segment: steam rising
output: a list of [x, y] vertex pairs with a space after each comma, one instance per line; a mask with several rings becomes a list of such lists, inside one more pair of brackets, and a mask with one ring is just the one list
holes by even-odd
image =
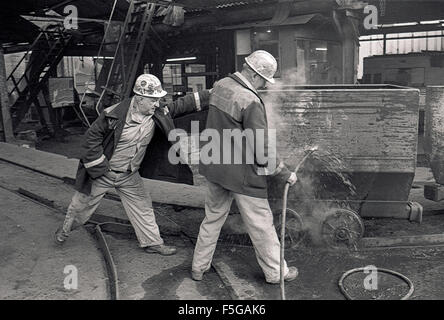
[[[338, 208], [355, 209], [350, 207], [348, 200], [356, 198], [356, 190], [347, 173], [348, 170], [341, 154], [336, 150], [332, 150], [328, 142], [322, 139], [322, 132], [315, 133], [309, 136], [304, 129], [310, 126], [313, 119], [313, 115], [320, 111], [317, 105], [306, 103], [291, 105], [286, 98], [290, 91], [297, 89], [291, 86], [304, 84], [300, 73], [295, 68], [282, 75], [282, 80], [278, 79], [274, 85], [269, 85], [266, 90], [260, 92], [265, 102], [269, 129], [277, 129], [277, 148], [280, 158], [284, 160], [289, 169], [293, 170], [303, 158], [307, 151], [317, 146], [317, 150], [308, 157], [297, 173], [298, 181], [296, 185], [290, 189], [288, 207], [296, 210], [302, 218], [305, 230], [314, 245], [320, 246], [324, 244], [322, 232], [322, 226], [326, 218]], [[282, 198], [279, 187], [274, 190], [269, 190], [273, 198]], [[326, 117], [326, 124], [332, 115], [324, 109], [322, 116]]]

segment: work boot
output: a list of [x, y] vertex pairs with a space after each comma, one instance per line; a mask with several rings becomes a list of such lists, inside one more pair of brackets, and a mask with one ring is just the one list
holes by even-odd
[[172, 255], [173, 255], [177, 252], [176, 247], [172, 246], [169, 246], [162, 244], [160, 245], [149, 246], [144, 248], [145, 252], [150, 253], [157, 253], [165, 256]]
[[64, 232], [62, 227], [59, 227], [54, 234], [54, 240], [57, 245], [61, 245], [65, 243], [65, 242], [68, 238], [68, 234], [67, 234]]
[[193, 271], [192, 269], [191, 273], [192, 277], [193, 280], [197, 281], [201, 281], [203, 279], [204, 271]]
[[[284, 276], [284, 280], [288, 282], [293, 280], [297, 278], [298, 274], [298, 269], [295, 267], [289, 267], [289, 269], [288, 273]], [[276, 278], [278, 279], [270, 280], [266, 280], [267, 283], [272, 284], [279, 284], [280, 282], [280, 278]]]

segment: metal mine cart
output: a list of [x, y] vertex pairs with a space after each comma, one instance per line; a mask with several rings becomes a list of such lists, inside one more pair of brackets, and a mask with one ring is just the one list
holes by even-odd
[[426, 108], [425, 119], [426, 123], [425, 138], [425, 143], [424, 147], [426, 155], [434, 176], [436, 183], [425, 185], [424, 192], [425, 198], [435, 201], [439, 201], [444, 200], [444, 127], [444, 86], [432, 86], [427, 87], [426, 102]]
[[[418, 136], [419, 90], [411, 88], [389, 85], [326, 85], [322, 86], [286, 86], [274, 87], [261, 92], [266, 105], [270, 128], [277, 128], [277, 148], [280, 155], [290, 167], [295, 167], [301, 160], [305, 151], [314, 145], [319, 149], [303, 163], [298, 171], [298, 181], [290, 190], [288, 196], [287, 227], [288, 242], [287, 247], [297, 245], [306, 233], [310, 233], [312, 240], [321, 242], [335, 248], [355, 246], [364, 233], [362, 218], [398, 218], [422, 222], [422, 206], [408, 201], [415, 173]], [[281, 212], [284, 184], [271, 178], [269, 182], [269, 196], [270, 204], [277, 220]]]

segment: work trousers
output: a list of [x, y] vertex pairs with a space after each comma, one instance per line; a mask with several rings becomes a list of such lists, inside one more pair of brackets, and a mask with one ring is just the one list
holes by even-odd
[[100, 201], [108, 190], [114, 188], [120, 197], [127, 215], [135, 231], [138, 240], [141, 247], [163, 244], [159, 229], [155, 219], [151, 198], [145, 191], [142, 179], [137, 171], [133, 172], [120, 173], [109, 171], [105, 175], [93, 180], [90, 195], [86, 195], [79, 192], [75, 193], [69, 206], [66, 215], [63, 226], [63, 231], [67, 236], [71, 230], [87, 222], [99, 205]]
[[[234, 198], [240, 211], [243, 222], [252, 241], [254, 248], [257, 260], [264, 273], [265, 277], [267, 281], [275, 281], [280, 279], [280, 243], [273, 222], [273, 216], [267, 199], [257, 198], [235, 193], [228, 190], [219, 185], [208, 181], [208, 186], [205, 203], [205, 217], [200, 227], [198, 238], [196, 243], [192, 265], [192, 270], [199, 272], [206, 271], [210, 269], [214, 253], [221, 229], [227, 218], [233, 200]], [[288, 271], [288, 267], [284, 260], [284, 276]]]

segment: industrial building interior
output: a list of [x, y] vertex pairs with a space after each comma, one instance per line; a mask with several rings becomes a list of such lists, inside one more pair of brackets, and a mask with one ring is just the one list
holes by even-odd
[[[298, 279], [285, 285], [286, 300], [339, 299], [413, 300], [444, 299], [444, 77], [444, 2], [439, 0], [57, 0], [24, 0], [0, 3], [0, 279], [0, 299], [145, 300], [281, 300], [283, 287], [266, 285], [238, 208], [233, 205], [220, 235], [214, 259], [204, 281], [196, 282], [190, 278], [191, 260], [200, 225], [205, 215], [205, 180], [195, 163], [188, 162], [193, 176], [193, 185], [180, 183], [183, 172], [162, 161], [156, 179], [143, 179], [152, 200], [161, 235], [180, 249], [174, 257], [146, 255], [136, 245], [134, 232], [117, 194], [109, 191], [86, 226], [76, 231], [63, 249], [54, 247], [52, 233], [64, 218], [73, 192], [85, 134], [104, 109], [133, 96], [134, 81], [142, 73], [157, 75], [167, 93], [163, 101], [172, 103], [184, 96], [211, 89], [216, 82], [242, 69], [246, 57], [256, 50], [267, 50], [277, 61], [276, 83], [259, 92], [267, 110], [270, 128], [277, 129], [278, 152], [294, 171], [308, 146], [315, 144], [320, 148], [300, 167], [297, 184], [289, 191], [286, 218], [282, 221], [284, 183], [271, 180], [268, 197], [279, 237], [284, 239], [286, 260], [300, 269]], [[174, 125], [192, 135], [191, 121], [198, 121], [200, 132], [205, 128], [206, 110], [174, 119]], [[66, 266], [77, 266], [80, 285], [75, 289], [65, 289]], [[375, 266], [380, 270], [377, 289], [364, 286], [367, 267]]]

